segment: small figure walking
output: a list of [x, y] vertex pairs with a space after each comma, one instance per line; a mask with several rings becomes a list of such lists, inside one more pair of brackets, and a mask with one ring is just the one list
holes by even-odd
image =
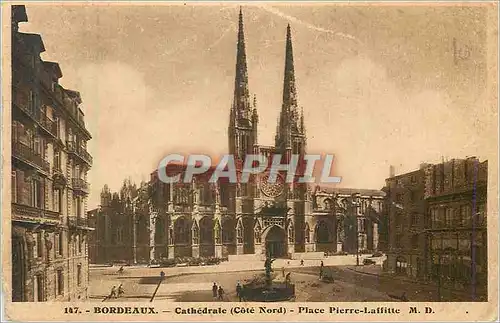
[[285, 269], [286, 268], [282, 267], [282, 276], [285, 277]]
[[120, 297], [124, 295], [124, 290], [122, 286], [122, 284], [120, 284], [118, 288], [118, 297]]
[[237, 282], [236, 291], [236, 293], [238, 297], [240, 302], [242, 301], [242, 285], [241, 287], [240, 282]]
[[319, 275], [319, 279], [321, 280], [323, 276], [323, 267], [320, 267]]
[[305, 260], [301, 259], [300, 264], [302, 267], [304, 265], [304, 261]]
[[218, 291], [218, 287], [216, 283], [214, 281], [212, 289], [213, 298], [216, 299], [217, 299]]
[[125, 267], [121, 266], [118, 271], [119, 276], [120, 275], [123, 274], [124, 270], [124, 268]]
[[218, 300], [221, 300], [222, 302], [224, 294], [224, 290], [223, 290], [222, 286], [219, 286], [218, 291]]
[[285, 281], [287, 285], [291, 283], [291, 273], [289, 272], [286, 276]]

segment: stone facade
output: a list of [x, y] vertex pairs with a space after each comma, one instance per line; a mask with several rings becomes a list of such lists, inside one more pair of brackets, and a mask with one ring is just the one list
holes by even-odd
[[386, 179], [386, 199], [387, 213], [390, 220], [390, 233], [388, 259], [388, 270], [393, 272], [450, 285], [454, 287], [477, 286], [485, 287], [487, 283], [487, 236], [486, 232], [487, 218], [486, 214], [487, 204], [487, 161], [481, 162], [475, 157], [464, 159], [455, 159], [434, 165], [424, 165], [416, 171]]
[[[292, 257], [298, 253], [317, 253], [322, 256], [326, 252], [339, 252], [374, 251], [378, 249], [379, 215], [382, 208], [384, 192], [374, 190], [334, 189], [297, 183], [285, 184], [286, 172], [281, 172], [276, 184], [267, 183], [268, 173], [251, 176], [248, 183], [233, 184], [222, 181], [210, 184], [206, 175], [195, 176], [191, 183], [169, 184], [160, 181], [156, 170], [152, 175], [147, 189], [149, 196], [147, 200], [131, 197], [131, 206], [118, 217], [118, 204], [126, 202], [120, 197], [121, 202], [110, 208], [104, 198], [102, 207], [95, 211], [96, 227], [104, 243], [95, 243], [96, 247], [107, 250], [96, 251], [96, 255], [108, 255], [103, 257], [96, 256], [95, 261], [115, 261], [119, 259], [143, 259], [143, 249], [147, 243], [146, 232], [141, 233], [146, 227], [149, 234], [149, 262], [160, 258], [193, 257], [226, 257], [230, 255], [254, 255], [258, 258], [268, 255], [275, 257]], [[237, 46], [235, 86], [233, 101], [229, 114], [228, 136], [229, 152], [239, 166], [248, 154], [261, 154], [270, 159], [277, 154], [281, 155], [283, 163], [289, 162], [292, 153], [303, 157], [306, 152], [307, 140], [303, 111], [298, 108], [293, 59], [292, 35], [290, 25], [286, 30], [285, 62], [282, 106], [278, 123], [274, 146], [263, 146], [258, 144], [258, 130], [259, 118], [256, 98], [250, 96], [243, 25], [243, 17], [240, 11]], [[130, 247], [119, 246], [111, 238], [116, 230], [134, 233], [134, 238], [122, 241]], [[183, 173], [186, 169], [181, 165], [169, 165], [168, 171]], [[111, 254], [112, 250], [122, 250], [120, 255]], [[135, 250], [132, 256], [127, 250]]]
[[87, 234], [90, 229], [86, 223], [86, 202], [89, 188], [86, 178], [93, 159], [86, 151], [86, 143], [91, 137], [84, 124], [83, 113], [78, 106], [82, 101], [78, 92], [65, 89], [57, 82], [63, 76], [58, 64], [41, 60], [40, 55], [45, 49], [40, 35], [19, 32], [18, 23], [27, 21], [25, 6], [12, 6], [12, 172], [11, 176], [12, 194], [12, 301], [58, 301], [81, 300], [87, 298], [88, 276]]

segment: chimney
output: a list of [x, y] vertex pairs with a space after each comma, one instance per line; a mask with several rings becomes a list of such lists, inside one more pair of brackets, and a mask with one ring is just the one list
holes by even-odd
[[395, 169], [394, 165], [390, 165], [389, 170], [389, 177], [394, 177], [395, 175]]

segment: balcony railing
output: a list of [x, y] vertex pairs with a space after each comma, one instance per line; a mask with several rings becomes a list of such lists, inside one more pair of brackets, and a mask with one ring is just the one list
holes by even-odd
[[12, 152], [13, 156], [38, 169], [46, 173], [49, 173], [50, 167], [49, 163], [43, 159], [42, 155], [37, 154], [28, 146], [20, 142], [12, 142]]
[[68, 226], [72, 228], [87, 228], [89, 227], [89, 223], [88, 219], [83, 217], [77, 216], [69, 216], [68, 219]]
[[92, 165], [93, 159], [91, 155], [83, 148], [82, 147], [77, 145], [76, 142], [72, 141], [67, 141], [67, 147], [68, 153], [76, 155], [78, 157], [82, 160], [89, 165]]
[[42, 114], [41, 114], [36, 118], [35, 118], [40, 126], [48, 133], [54, 137], [57, 138], [57, 123], [49, 119], [46, 115]]
[[13, 105], [21, 110], [40, 126], [41, 129], [51, 136], [55, 138], [57, 137], [57, 123], [48, 118], [46, 114], [39, 108], [35, 109], [32, 109], [29, 102], [24, 103], [13, 103]]
[[85, 193], [88, 193], [89, 189], [89, 185], [85, 180], [77, 178], [73, 178], [72, 180], [72, 184], [73, 190], [76, 190], [81, 191]]
[[58, 224], [60, 219], [60, 213], [54, 211], [46, 210], [22, 204], [12, 203], [13, 220], [29, 221], [30, 222], [34, 221], [39, 222], [37, 221], [48, 220], [45, 222], [51, 222], [54, 224]]

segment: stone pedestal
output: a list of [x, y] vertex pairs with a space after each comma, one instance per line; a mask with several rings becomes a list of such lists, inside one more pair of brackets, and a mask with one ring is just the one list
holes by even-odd
[[223, 256], [223, 249], [221, 244], [216, 244], [215, 247], [215, 257], [222, 258]]
[[254, 248], [254, 252], [256, 255], [260, 255], [264, 253], [265, 251], [263, 245], [264, 244], [259, 243], [255, 243]]
[[191, 247], [191, 251], [192, 257], [198, 258], [200, 255], [200, 249], [199, 245], [194, 245]]
[[174, 259], [175, 257], [175, 249], [174, 245], [169, 245], [168, 248], [168, 259]]
[[237, 244], [236, 249], [236, 254], [239, 255], [244, 254], [244, 245], [242, 244]]

